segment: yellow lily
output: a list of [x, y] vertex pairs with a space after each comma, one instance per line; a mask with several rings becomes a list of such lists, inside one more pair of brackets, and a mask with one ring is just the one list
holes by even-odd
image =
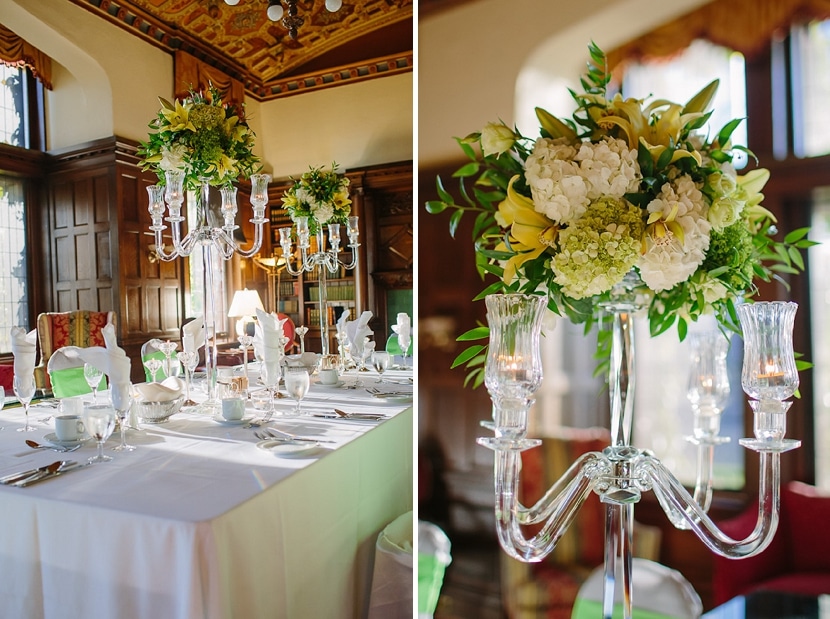
[[644, 255], [648, 249], [647, 240], [650, 238], [654, 243], [658, 245], [669, 242], [672, 235], [679, 240], [682, 246], [685, 237], [683, 228], [676, 220], [678, 209], [678, 204], [674, 202], [668, 214], [657, 211], [650, 214], [647, 223], [642, 239], [641, 247], [641, 251]]
[[507, 197], [499, 205], [499, 221], [505, 226], [510, 226], [511, 231], [510, 248], [503, 241], [496, 246], [496, 251], [512, 251], [516, 253], [505, 263], [503, 279], [508, 285], [516, 276], [518, 269], [526, 262], [537, 258], [545, 251], [555, 245], [559, 228], [552, 221], [542, 214], [535, 211], [532, 200], [520, 194], [513, 189], [513, 185], [519, 175], [512, 177], [508, 187]]
[[165, 108], [161, 110], [161, 113], [170, 125], [164, 129], [171, 131], [179, 131], [187, 129], [196, 132], [195, 128], [189, 119], [189, 113], [188, 108], [184, 106], [176, 99], [174, 109]]

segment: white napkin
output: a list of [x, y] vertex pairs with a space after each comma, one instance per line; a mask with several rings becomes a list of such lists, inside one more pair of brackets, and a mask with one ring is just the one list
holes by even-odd
[[204, 319], [200, 314], [194, 319], [181, 327], [182, 333], [182, 347], [184, 352], [197, 351], [205, 344], [205, 340]]
[[70, 346], [57, 349], [50, 357], [47, 363], [47, 372], [51, 372], [65, 369], [76, 368], [83, 365], [83, 361], [75, 351], [81, 348], [74, 346]]
[[283, 356], [287, 339], [284, 335], [283, 326], [288, 317], [281, 319], [275, 314], [266, 312], [257, 308], [257, 314], [258, 322], [255, 330], [254, 345], [255, 349], [261, 357], [266, 363], [280, 362]]
[[[410, 317], [405, 313], [397, 313], [397, 324], [392, 326], [393, 332], [400, 336], [404, 335], [407, 341], [411, 340], [411, 324]], [[404, 354], [406, 351], [402, 351]]]
[[358, 320], [354, 321], [347, 321], [345, 324], [345, 329], [351, 343], [351, 350], [353, 355], [362, 355], [366, 338], [373, 336], [373, 331], [367, 326], [373, 316], [372, 312], [367, 310], [363, 312]]
[[27, 333], [22, 327], [11, 327], [11, 347], [14, 358], [14, 375], [22, 378], [28, 376], [32, 381], [34, 378], [34, 371], [36, 352], [37, 329], [33, 330]]
[[142, 383], [134, 385], [134, 389], [138, 395], [137, 400], [149, 402], [159, 402], [172, 401], [181, 395], [185, 386], [184, 381], [177, 377], [169, 377], [160, 383]]
[[340, 316], [337, 321], [336, 326], [336, 330], [339, 335], [346, 331], [346, 324], [351, 312], [350, 308], [344, 308]]

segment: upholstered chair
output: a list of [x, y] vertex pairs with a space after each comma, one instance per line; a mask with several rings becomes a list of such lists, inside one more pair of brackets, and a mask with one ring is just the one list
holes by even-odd
[[40, 355], [39, 363], [35, 368], [35, 380], [38, 388], [51, 390], [51, 383], [46, 369], [49, 359], [56, 350], [68, 346], [90, 347], [92, 346], [105, 346], [102, 330], [107, 324], [117, 325], [115, 312], [104, 312], [84, 310], [55, 313], [41, 313], [37, 319], [37, 326]]

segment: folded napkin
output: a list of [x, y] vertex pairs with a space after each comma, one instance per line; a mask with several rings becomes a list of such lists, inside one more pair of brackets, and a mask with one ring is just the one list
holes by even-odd
[[275, 314], [266, 312], [257, 308], [257, 314], [258, 322], [255, 329], [254, 344], [255, 352], [267, 363], [279, 363], [283, 357], [287, 339], [284, 335], [283, 326], [288, 317], [281, 319]]
[[137, 401], [154, 402], [158, 402], [171, 401], [179, 397], [182, 393], [185, 387], [184, 381], [177, 377], [169, 377], [159, 383], [142, 383], [134, 385], [134, 389], [137, 395]]
[[37, 329], [33, 330], [27, 333], [22, 327], [11, 327], [11, 347], [14, 358], [14, 375], [21, 378], [28, 377], [34, 381], [34, 371], [36, 352]]
[[197, 351], [205, 344], [205, 338], [204, 319], [200, 314], [194, 319], [181, 327], [182, 333], [182, 346], [184, 352]]
[[320, 360], [321, 356], [319, 353], [309, 352], [305, 352], [298, 355], [289, 355], [285, 357], [287, 366], [292, 367], [297, 367], [314, 368]]
[[336, 330], [338, 335], [346, 332], [346, 324], [351, 312], [350, 308], [344, 308], [340, 316], [337, 321], [336, 326]]
[[372, 312], [367, 310], [362, 313], [358, 320], [354, 321], [346, 321], [345, 326], [346, 332], [350, 341], [352, 354], [356, 356], [362, 355], [364, 348], [364, 344], [373, 333], [368, 324], [373, 316]]

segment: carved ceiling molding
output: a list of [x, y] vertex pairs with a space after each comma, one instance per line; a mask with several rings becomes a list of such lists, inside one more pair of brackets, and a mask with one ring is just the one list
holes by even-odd
[[[247, 38], [240, 33], [239, 19], [217, 34], [219, 20], [209, 16], [208, 9], [227, 11], [238, 7], [229, 7], [220, 0], [204, 2], [179, 2], [169, 6], [166, 0], [156, 0], [148, 4], [143, 0], [68, 0], [169, 53], [185, 52], [244, 84], [246, 93], [258, 101], [268, 101], [331, 87], [399, 74], [412, 72], [414, 55], [409, 51], [346, 63], [334, 68], [317, 69], [300, 75], [285, 75], [292, 70], [345, 42], [341, 32], [346, 28], [341, 24], [326, 22], [325, 14], [318, 14], [304, 25], [299, 42], [293, 42], [277, 30], [264, 16], [265, 4], [250, 2], [249, 18], [257, 23], [241, 22], [254, 33]], [[412, 17], [412, 0], [366, 0], [351, 6], [344, 19], [349, 21], [349, 27], [371, 20], [371, 27], [377, 28]], [[142, 3], [158, 13], [163, 5], [186, 23], [180, 25], [160, 18], [141, 8]], [[355, 38], [368, 34], [365, 28], [354, 34]], [[283, 75], [267, 76], [281, 68]], [[204, 24], [210, 24], [213, 28], [209, 31]], [[199, 34], [188, 33], [188, 28]]]

